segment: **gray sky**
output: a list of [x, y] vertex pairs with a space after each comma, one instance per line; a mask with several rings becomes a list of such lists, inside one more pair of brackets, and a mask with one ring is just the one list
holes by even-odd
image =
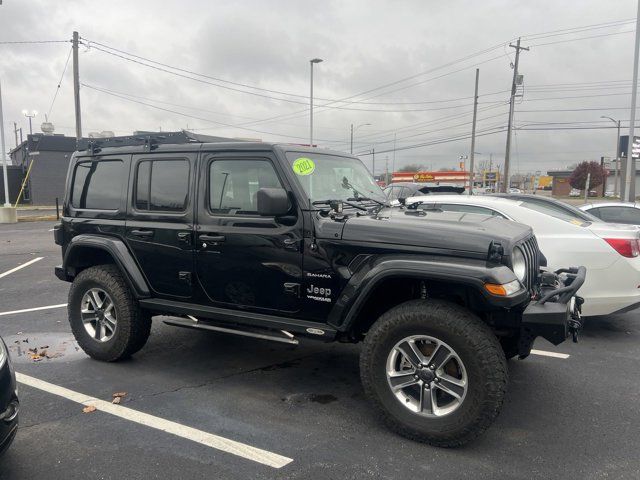
[[[457, 167], [459, 155], [469, 154], [470, 140], [449, 141], [469, 135], [475, 67], [480, 68], [479, 131], [476, 147], [480, 161], [493, 152], [495, 163], [503, 160], [506, 134], [497, 130], [506, 127], [513, 49], [502, 45], [521, 35], [530, 52], [522, 52], [520, 70], [524, 77], [524, 96], [517, 105], [512, 168], [513, 173], [562, 167], [581, 160], [613, 155], [616, 130], [523, 130], [544, 122], [538, 128], [612, 125], [600, 115], [629, 120], [636, 0], [530, 1], [509, 0], [461, 1], [284, 1], [84, 1], [4, 0], [0, 8], [0, 41], [69, 40], [74, 29], [88, 42], [80, 51], [80, 81], [89, 86], [117, 93], [118, 97], [84, 86], [81, 92], [84, 133], [106, 130], [125, 135], [135, 130], [175, 130], [188, 127], [203, 134], [308, 143], [309, 58], [319, 57], [325, 60], [316, 66], [314, 80], [316, 101], [314, 139], [319, 145], [349, 151], [349, 125], [371, 123], [356, 130], [354, 152], [391, 150], [396, 131], [396, 167], [415, 162], [432, 168]], [[0, 45], [0, 74], [3, 89], [5, 136], [9, 148], [14, 146], [13, 120], [28, 131], [22, 109], [36, 109], [35, 132], [49, 109], [71, 46], [69, 44]], [[59, 133], [74, 135], [71, 64], [67, 67], [50, 118]], [[100, 50], [90, 41], [219, 80], [174, 71], [179, 76], [131, 62]], [[618, 21], [629, 22], [558, 35], [559, 30]], [[393, 152], [376, 154], [376, 172], [383, 171], [386, 155], [391, 169]], [[220, 80], [291, 94], [270, 93]], [[362, 93], [409, 77], [415, 77], [366, 94]], [[420, 148], [399, 149], [427, 143]], [[362, 158], [370, 166], [370, 155]]]

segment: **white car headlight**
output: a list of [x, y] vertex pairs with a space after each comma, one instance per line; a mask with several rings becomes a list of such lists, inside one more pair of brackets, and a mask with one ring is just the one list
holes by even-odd
[[524, 283], [527, 273], [527, 268], [525, 259], [524, 255], [522, 251], [518, 246], [513, 250], [512, 257], [512, 267], [517, 279]]

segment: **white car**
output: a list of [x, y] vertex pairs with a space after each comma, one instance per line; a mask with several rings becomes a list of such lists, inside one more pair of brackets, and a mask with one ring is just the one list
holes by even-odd
[[603, 222], [591, 222], [552, 210], [545, 212], [537, 205], [535, 209], [525, 206], [525, 201], [491, 196], [446, 196], [434, 197], [427, 196], [413, 197], [407, 200], [408, 206], [420, 201], [417, 207], [428, 212], [456, 211], [462, 213], [492, 215], [528, 225], [533, 228], [541, 250], [547, 260], [548, 267], [553, 270], [569, 265], [584, 265], [587, 269], [587, 278], [579, 294], [584, 297], [583, 316], [606, 315], [631, 310], [640, 306], [640, 230], [633, 226], [608, 224]]
[[636, 203], [616, 202], [603, 202], [599, 203], [592, 203], [583, 205], [578, 208], [587, 212], [605, 222], [623, 224], [635, 225], [640, 226], [640, 204]]

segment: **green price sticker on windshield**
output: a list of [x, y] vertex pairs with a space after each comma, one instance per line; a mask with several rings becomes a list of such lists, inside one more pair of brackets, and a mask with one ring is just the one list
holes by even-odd
[[300, 157], [294, 161], [292, 166], [293, 170], [297, 175], [304, 176], [309, 175], [313, 173], [315, 169], [315, 164], [313, 160], [309, 158], [304, 157]]

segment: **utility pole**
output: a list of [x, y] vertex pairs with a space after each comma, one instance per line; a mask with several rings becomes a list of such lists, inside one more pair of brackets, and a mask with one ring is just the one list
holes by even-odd
[[315, 63], [319, 63], [324, 60], [318, 58], [310, 59], [310, 143], [309, 147], [313, 147], [313, 99], [314, 95], [313, 90], [313, 71], [314, 71], [313, 67]]
[[[5, 147], [4, 124], [2, 104], [2, 95], [1, 84], [0, 87], [0, 151], [2, 163], [3, 172], [4, 192], [4, 207], [11, 207], [9, 197], [8, 182], [7, 163]], [[1, 217], [4, 218], [4, 211]]]
[[353, 154], [353, 132], [354, 128], [353, 123], [350, 126], [350, 153]]
[[397, 135], [395, 131], [394, 134], [393, 152], [392, 169], [392, 173], [395, 172], [396, 153], [396, 137]]
[[634, 64], [631, 105], [630, 120], [629, 135], [627, 157], [625, 172], [625, 183], [623, 191], [622, 200], [628, 202], [635, 201], [636, 168], [634, 154], [634, 132], [636, 113], [637, 87], [638, 77], [638, 64], [640, 48], [640, 0], [638, 0], [636, 22], [635, 44], [634, 55]]
[[78, 50], [79, 44], [79, 35], [77, 31], [73, 31], [72, 45], [73, 51], [73, 78], [75, 110], [75, 117], [76, 137], [77, 143], [82, 137], [81, 107], [80, 104], [80, 97], [79, 66]]
[[385, 157], [385, 184], [391, 183], [389, 181], [389, 159], [388, 155], [386, 156]]
[[468, 193], [469, 195], [473, 195], [474, 171], [475, 166], [474, 163], [475, 147], [476, 125], [477, 116], [478, 96], [479, 74], [479, 69], [476, 69], [475, 83], [474, 100], [474, 104], [472, 124], [471, 148], [470, 155], [470, 183]]
[[510, 100], [510, 104], [506, 145], [504, 168], [504, 178], [502, 183], [501, 190], [504, 194], [508, 191], [509, 179], [510, 147], [511, 149], [511, 135], [515, 104], [515, 96], [517, 88], [519, 59], [520, 50], [529, 50], [529, 48], [521, 47], [520, 44], [521, 40], [518, 38], [516, 45], [509, 44], [510, 47], [515, 48], [516, 52], [514, 64], [514, 68], [511, 92]]
[[17, 122], [14, 121], [13, 124], [14, 128], [14, 132], [16, 148], [18, 147], [18, 133]]
[[372, 175], [374, 178], [375, 181], [375, 149], [372, 149]]

